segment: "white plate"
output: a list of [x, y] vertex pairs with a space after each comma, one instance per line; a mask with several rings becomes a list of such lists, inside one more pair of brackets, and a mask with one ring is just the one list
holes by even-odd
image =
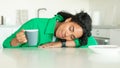
[[114, 54], [112, 53], [116, 54], [114, 53], [119, 53], [120, 49], [120, 46], [116, 45], [98, 45], [94, 46], [89, 46], [89, 50], [90, 49], [96, 53], [107, 54], [105, 53], [110, 54]]

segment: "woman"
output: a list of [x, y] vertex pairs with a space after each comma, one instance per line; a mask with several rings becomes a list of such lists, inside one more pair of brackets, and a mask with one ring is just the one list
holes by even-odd
[[[90, 45], [96, 45], [97, 43], [93, 36], [91, 36], [92, 24], [92, 22], [90, 16], [86, 13], [82, 11], [81, 12], [76, 14], [77, 15], [73, 15], [67, 12], [58, 12], [57, 15], [56, 15], [52, 18], [35, 18], [28, 21], [24, 24], [13, 34], [4, 41], [3, 46], [5, 48], [15, 48], [24, 47], [28, 47], [28, 45], [26, 37], [24, 31], [26, 29], [37, 29], [39, 30], [38, 34], [39, 38], [38, 36], [38, 41], [36, 47], [44, 48], [61, 47], [77, 47], [86, 48]], [[55, 36], [56, 40], [54, 41], [52, 41]]]

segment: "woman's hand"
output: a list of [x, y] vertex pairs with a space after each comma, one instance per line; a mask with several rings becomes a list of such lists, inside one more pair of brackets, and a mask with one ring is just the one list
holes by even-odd
[[45, 45], [38, 46], [38, 48], [61, 48], [62, 47], [62, 43], [60, 42], [50, 42], [52, 43], [43, 44]]
[[25, 34], [25, 32], [26, 31], [22, 30], [16, 35], [16, 38], [19, 44], [20, 43], [23, 44], [21, 43], [26, 43], [27, 41]]

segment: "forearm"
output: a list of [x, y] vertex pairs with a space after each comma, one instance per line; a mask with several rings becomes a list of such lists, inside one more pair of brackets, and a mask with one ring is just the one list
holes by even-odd
[[76, 45], [74, 41], [66, 41], [66, 47], [75, 47]]

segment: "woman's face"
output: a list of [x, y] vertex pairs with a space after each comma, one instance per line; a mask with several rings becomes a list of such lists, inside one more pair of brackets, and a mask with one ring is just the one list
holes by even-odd
[[57, 38], [69, 40], [75, 40], [73, 39], [78, 38], [82, 36], [83, 35], [83, 31], [81, 26], [80, 26], [76, 23], [72, 21], [71, 22], [71, 18], [69, 18], [64, 21], [66, 22], [61, 23], [59, 27], [57, 28], [56, 33], [55, 33]]

